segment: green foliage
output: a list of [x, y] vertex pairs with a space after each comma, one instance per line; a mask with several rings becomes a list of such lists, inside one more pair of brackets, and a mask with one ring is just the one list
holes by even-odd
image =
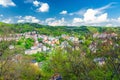
[[[29, 23], [19, 24], [10, 24], [0, 23], [0, 37], [4, 37], [9, 35], [7, 34], [22, 33], [32, 31], [36, 31], [40, 34], [50, 35], [55, 36], [60, 36], [63, 34], [69, 35], [71, 36], [75, 36], [79, 38], [79, 40], [83, 40], [83, 42], [79, 43], [77, 43], [69, 41], [68, 42], [71, 46], [72, 47], [67, 47], [63, 49], [59, 48], [54, 48], [54, 50], [50, 53], [40, 53], [34, 54], [31, 56], [22, 55], [23, 54], [25, 49], [30, 49], [30, 47], [34, 45], [34, 39], [29, 38], [25, 39], [26, 38], [21, 38], [18, 42], [12, 41], [1, 41], [0, 44], [0, 53], [3, 53], [0, 57], [0, 79], [5, 80], [48, 80], [56, 73], [60, 73], [58, 74], [62, 75], [63, 80], [119, 80], [120, 78], [120, 72], [119, 68], [120, 62], [120, 28], [116, 28], [96, 27], [83, 26], [79, 27], [75, 27], [57, 26], [55, 27]], [[118, 38], [107, 38], [103, 39], [95, 38], [94, 39], [92, 35], [97, 32], [100, 33], [107, 32], [105, 33], [110, 33], [114, 32], [118, 34]], [[100, 57], [104, 57], [105, 59], [105, 64], [101, 65], [99, 65], [99, 63], [93, 61], [94, 58], [98, 58]], [[38, 62], [42, 62], [42, 64], [39, 68], [33, 65], [30, 61], [34, 59]], [[95, 53], [92, 52], [89, 48], [89, 47], [93, 42], [97, 44], [95, 45], [97, 49]], [[20, 60], [20, 58], [15, 60], [14, 56], [18, 54], [19, 54], [23, 56]], [[15, 45], [15, 48], [12, 50], [9, 49], [9, 45]], [[39, 38], [37, 41], [42, 42], [43, 38]], [[62, 38], [60, 38], [60, 43], [64, 41], [66, 41]], [[51, 47], [51, 46], [47, 44], [43, 44], [46, 45], [44, 46]], [[112, 41], [112, 44], [108, 43]], [[42, 77], [42, 79], [41, 79], [37, 77]]]
[[[5, 64], [3, 64], [1, 68], [0, 69], [1, 69], [0, 72], [0, 80], [2, 78], [4, 80], [13, 80], [11, 79], [16, 80], [33, 80], [37, 79], [37, 78], [40, 74], [39, 68], [38, 67], [33, 65], [29, 62], [30, 60], [31, 59], [25, 56], [24, 57], [22, 56], [21, 55], [22, 59], [14, 61], [13, 61], [9, 59], [9, 62], [8, 60], [3, 60], [7, 63]], [[14, 57], [14, 55], [11, 55], [11, 57], [9, 55], [9, 58], [10, 58]]]
[[[63, 49], [57, 48], [51, 53], [49, 59], [46, 61], [44, 63], [41, 70], [42, 70], [42, 74], [45, 79], [49, 79], [54, 73], [58, 73], [61, 74], [64, 80], [95, 80], [105, 80], [103, 79], [110, 80], [118, 80], [120, 79], [119, 74], [120, 73], [118, 69], [119, 65], [119, 49], [116, 48], [114, 49], [113, 50], [111, 46], [108, 46], [111, 44], [108, 44], [106, 45], [108, 49], [105, 50], [105, 49], [101, 47], [105, 47], [105, 45], [103, 46], [102, 44], [100, 48], [104, 50], [99, 53], [100, 54], [90, 52], [90, 51], [87, 46], [84, 46], [87, 44], [82, 44], [79, 50], [72, 50], [71, 48], [67, 48]], [[106, 57], [105, 62], [106, 62], [105, 64], [100, 66], [100, 65], [94, 62], [93, 59], [97, 57]], [[86, 55], [82, 54], [85, 53], [86, 53]], [[106, 53], [109, 52], [109, 54]], [[110, 53], [111, 50], [111, 55]], [[115, 52], [117, 53], [114, 53]]]
[[[43, 68], [44, 68], [46, 69], [42, 69], [45, 73], [44, 74], [46, 74], [46, 78], [47, 76], [49, 79], [50, 75], [50, 74], [49, 75], [47, 74], [46, 73], [49, 73], [49, 72], [46, 71], [50, 71], [51, 74], [54, 73], [52, 74], [56, 73], [60, 73], [62, 75], [63, 79], [67, 80], [72, 79], [72, 80], [75, 79], [75, 80], [82, 79], [86, 79], [87, 75], [86, 76], [82, 76], [83, 73], [84, 75], [88, 73], [88, 72], [87, 70], [83, 70], [84, 68], [84, 67], [91, 69], [95, 68], [92, 66], [94, 66], [92, 62], [93, 61], [88, 60], [83, 57], [83, 60], [81, 56], [80, 58], [81, 52], [82, 51], [71, 51], [69, 48], [69, 52], [70, 52], [72, 53], [67, 53], [63, 51], [65, 50], [57, 49], [56, 51], [52, 53], [50, 60], [51, 61], [46, 64], [46, 62], [43, 66]], [[44, 66], [48, 65], [49, 67], [44, 67]], [[88, 63], [91, 63], [91, 65], [88, 65]]]
[[50, 45], [46, 43], [44, 43], [45, 46], [51, 48], [51, 45]]
[[30, 49], [33, 45], [34, 44], [34, 40], [31, 38], [27, 38], [25, 41], [25, 47], [26, 49]]
[[60, 43], [64, 41], [66, 40], [63, 38], [59, 38]]
[[17, 46], [18, 44], [21, 48], [22, 47], [26, 49], [30, 49], [34, 44], [34, 39], [30, 38], [24, 39], [26, 38], [22, 38], [17, 42]]
[[92, 27], [87, 26], [83, 26], [77, 27], [73, 26], [75, 27], [63, 26], [57, 26], [55, 27], [51, 26], [47, 26], [34, 23], [24, 23], [14, 24], [10, 24], [0, 23], [0, 34], [4, 35], [3, 34], [18, 33], [22, 33], [32, 31], [36, 31], [40, 33], [41, 34], [56, 36], [61, 36], [59, 35], [65, 34], [72, 35], [70, 34], [81, 35], [85, 35], [91, 33], [99, 32], [101, 33], [106, 31], [111, 32], [118, 32], [119, 34], [119, 28], [110, 28], [102, 27], [98, 27], [90, 26]]
[[13, 45], [17, 43], [14, 41], [1, 41], [0, 44], [0, 52], [2, 52], [2, 53], [9, 48], [10, 45]]
[[42, 43], [43, 39], [44, 38], [38, 38], [38, 42], [41, 43]]
[[46, 54], [48, 53], [39, 53], [31, 55], [34, 57], [37, 62], [41, 62], [47, 60], [48, 55]]
[[16, 47], [16, 46], [12, 49], [9, 49], [9, 45], [16, 45], [16, 43], [15, 41], [4, 41], [0, 42], [0, 53], [2, 53], [2, 55], [0, 55], [0, 80], [29, 80], [27, 79], [32, 80], [36, 80], [38, 77], [39, 76], [41, 75], [38, 67], [35, 66], [30, 63], [32, 62], [30, 62], [32, 58], [31, 57], [22, 55], [24, 53], [24, 49]]

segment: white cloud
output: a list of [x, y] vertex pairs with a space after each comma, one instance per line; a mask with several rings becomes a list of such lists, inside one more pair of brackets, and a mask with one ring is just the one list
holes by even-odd
[[109, 27], [114, 26], [111, 24], [107, 24], [104, 26]]
[[7, 23], [12, 23], [13, 22], [12, 19], [8, 18], [10, 19], [6, 19], [2, 20], [2, 22]]
[[58, 20], [55, 18], [49, 18], [45, 20], [45, 22], [47, 25], [54, 26], [62, 26], [66, 25], [66, 22], [64, 18], [62, 18]]
[[[108, 18], [108, 14], [110, 13], [106, 13], [105, 10], [109, 8], [111, 8], [112, 3], [110, 4], [109, 4], [100, 8], [94, 9], [81, 10], [76, 12], [73, 12], [72, 15], [74, 15], [73, 19], [65, 20], [67, 19], [63, 18], [59, 19], [55, 17], [51, 18], [47, 18], [47, 19], [42, 21], [37, 18], [33, 16], [27, 16], [21, 17], [23, 16], [18, 16], [14, 17], [15, 20], [13, 20], [19, 23], [26, 23], [24, 22], [36, 23], [48, 25], [53, 26], [66, 26], [64, 25], [71, 26], [79, 26], [83, 25], [90, 26], [120, 26], [120, 17], [116, 18], [112, 19], [114, 18]], [[7, 18], [9, 19], [4, 19], [4, 17], [5, 16], [1, 15], [0, 16], [4, 16], [2, 17], [0, 17], [0, 21], [8, 23], [12, 23], [13, 22], [12, 20], [14, 19]], [[39, 3], [35, 2], [34, 5], [37, 9], [38, 9], [42, 7], [41, 4], [45, 4], [46, 3], [38, 2]], [[44, 12], [46, 11], [44, 7], [42, 11], [42, 9], [40, 9], [40, 12]], [[68, 12], [64, 12], [63, 14], [66, 14], [71, 15]], [[16, 20], [17, 18], [19, 20]]]
[[79, 15], [80, 16], [84, 14], [86, 10], [85, 9], [81, 9], [81, 10], [74, 12], [68, 14], [72, 16], [73, 15]]
[[48, 12], [49, 10], [49, 5], [46, 3], [42, 3], [40, 4], [41, 6], [36, 10], [39, 12]]
[[120, 17], [116, 18], [118, 19], [109, 19], [109, 23], [113, 25], [114, 26], [120, 26]]
[[[104, 11], [106, 9], [111, 8], [112, 5], [117, 3], [114, 2], [111, 2], [111, 3], [107, 5], [100, 8], [94, 10], [101, 12], [99, 11]], [[68, 14], [71, 15], [76, 15], [83, 16], [84, 13], [85, 15], [86, 9], [79, 9], [81, 10], [74, 12]]]
[[[107, 5], [100, 8], [94, 9], [87, 9], [86, 11], [82, 11], [84, 10], [75, 13], [73, 14], [78, 14], [79, 12], [79, 15], [83, 16], [83, 18], [79, 17], [73, 18], [71, 26], [72, 25], [78, 25], [76, 26], [81, 25], [91, 25], [96, 26], [105, 25], [109, 26], [106, 24], [112, 23], [110, 22], [114, 23], [112, 22], [116, 22], [118, 23], [117, 24], [119, 23], [115, 20], [108, 19], [108, 13], [105, 13], [104, 11], [109, 8], [110, 8], [113, 3], [111, 3]], [[83, 13], [82, 15], [80, 14]]]
[[23, 23], [27, 22], [23, 19], [19, 19], [18, 21], [17, 19], [17, 23]]
[[101, 11], [112, 7], [113, 4], [117, 4], [114, 2], [113, 2], [109, 3], [109, 4], [97, 9], [95, 10]]
[[53, 18], [47, 18], [45, 21], [45, 23], [48, 23], [57, 19]]
[[0, 14], [0, 17], [3, 17], [3, 14]]
[[23, 17], [21, 16], [15, 16], [15, 18], [20, 19]]
[[48, 12], [49, 11], [49, 7], [48, 3], [46, 3], [40, 2], [36, 0], [37, 1], [33, 1], [33, 4], [36, 8], [37, 6], [37, 12]]
[[64, 10], [59, 13], [64, 15], [68, 13], [66, 10]]
[[80, 23], [84, 21], [80, 18], [74, 18], [73, 21], [73, 23]]
[[31, 16], [26, 16], [24, 17], [20, 17], [20, 19], [16, 22], [21, 23], [29, 22], [32, 23], [40, 23], [40, 20], [35, 17]]
[[103, 22], [107, 22], [108, 18], [108, 14], [106, 13], [102, 14], [101, 15], [97, 17], [96, 24], [98, 22], [99, 23]]
[[87, 23], [99, 23], [107, 21], [107, 13], [101, 13], [102, 11], [92, 9], [88, 9], [84, 15], [84, 19], [83, 20]]
[[117, 19], [120, 20], [120, 17]]
[[4, 7], [12, 6], [16, 6], [16, 4], [11, 0], [0, 0], [0, 5], [2, 5]]
[[40, 3], [41, 2], [36, 1], [33, 1], [34, 6], [38, 7]]

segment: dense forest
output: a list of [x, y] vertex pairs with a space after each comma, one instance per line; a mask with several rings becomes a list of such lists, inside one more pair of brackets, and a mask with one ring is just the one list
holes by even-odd
[[[66, 41], [68, 42], [70, 46], [65, 46], [67, 47], [61, 48], [58, 46], [54, 47], [50, 52], [39, 52], [35, 54], [31, 55], [28, 55], [24, 54], [24, 50], [28, 48], [28, 49], [33, 45], [34, 41], [34, 40], [28, 38], [28, 39], [21, 38], [19, 41], [13, 41], [15, 40], [9, 41], [0, 41], [0, 80], [54, 80], [53, 77], [60, 76], [64, 80], [120, 80], [120, 28], [118, 27], [108, 27], [98, 26], [100, 27], [92, 26], [52, 26], [42, 25], [34, 23], [28, 23], [10, 24], [0, 23], [0, 37], [5, 37], [10, 35], [8, 34], [13, 34], [29, 32], [34, 31], [38, 32], [38, 34], [41, 34], [49, 36], [55, 36], [53, 37], [64, 35], [74, 36], [78, 38], [80, 42], [75, 42], [69, 41], [65, 39], [60, 38], [60, 41]], [[32, 64], [35, 62], [39, 63], [39, 67]], [[8, 48], [11, 45], [16, 45], [13, 49]], [[97, 34], [101, 34], [98, 38], [93, 36]], [[110, 35], [107, 37], [101, 37], [101, 35]], [[42, 42], [41, 38], [40, 40], [39, 38], [39, 42]], [[111, 35], [115, 35], [116, 36], [111, 36]], [[19, 46], [18, 45], [23, 45], [21, 46], [23, 47]]]
[[2, 23], [1, 21], [0, 26], [0, 34], [4, 34], [7, 33], [5, 34], [14, 33], [22, 33], [30, 31], [35, 31], [33, 30], [40, 32], [38, 33], [43, 34], [57, 36], [64, 34], [69, 34], [69, 35], [73, 34], [77, 34], [75, 35], [80, 34], [82, 35], [83, 34], [99, 32], [101, 33], [107, 31], [105, 32], [109, 32], [111, 31], [119, 33], [120, 30], [119, 27], [108, 27], [98, 26], [100, 27], [92, 26], [76, 26], [78, 27], [74, 26], [57, 26], [53, 27], [53, 26], [42, 25], [34, 23], [24, 23], [14, 24], [10, 24]]

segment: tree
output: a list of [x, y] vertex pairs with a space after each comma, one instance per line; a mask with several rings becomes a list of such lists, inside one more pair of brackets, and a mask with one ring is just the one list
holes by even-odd
[[25, 41], [25, 47], [26, 49], [30, 49], [33, 45], [34, 44], [34, 40], [31, 38], [27, 38]]
[[[0, 59], [0, 80], [29, 80], [27, 79], [31, 80], [35, 80], [39, 78], [40, 80], [41, 73], [40, 75], [39, 67], [35, 66], [32, 62], [33, 57], [32, 59], [32, 57], [23, 55], [24, 52], [25, 51], [20, 48], [16, 48], [16, 47], [13, 49], [12, 50], [8, 48], [9, 44], [9, 42], [4, 43], [3, 41], [1, 44], [0, 42], [0, 45], [3, 44], [6, 46], [0, 47], [0, 48], [2, 51], [0, 53], [1, 54]], [[5, 50], [2, 50], [3, 49]]]
[[42, 43], [43, 39], [44, 38], [38, 38], [38, 42], [41, 43]]
[[[43, 74], [47, 76], [44, 76], [50, 78], [50, 76], [51, 76], [55, 73], [60, 73], [62, 75], [63, 79], [67, 80], [71, 79], [72, 80], [85, 80], [92, 79], [89, 76], [89, 71], [93, 70], [95, 66], [95, 65], [92, 60], [86, 58], [81, 55], [82, 52], [79, 50], [71, 51], [73, 50], [69, 49], [68, 48], [69, 52], [65, 52], [64, 50], [60, 49], [56, 49], [52, 54], [49, 61], [46, 63], [45, 61], [45, 64], [43, 66], [42, 71], [43, 69]], [[50, 73], [51, 74], [46, 74], [46, 73]]]

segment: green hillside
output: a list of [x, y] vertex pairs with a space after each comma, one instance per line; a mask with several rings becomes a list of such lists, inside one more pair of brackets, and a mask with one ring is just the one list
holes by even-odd
[[30, 31], [37, 31], [41, 34], [52, 35], [57, 36], [63, 34], [73, 34], [71, 33], [80, 34], [78, 33], [83, 34], [90, 33], [101, 32], [99, 33], [106, 32], [115, 32], [119, 33], [120, 32], [120, 28], [118, 27], [104, 27], [100, 26], [102, 27], [88, 26], [76, 26], [78, 27], [74, 26], [69, 26], [71, 27], [67, 26], [50, 26], [42, 25], [34, 23], [24, 23], [14, 24], [10, 24], [0, 23], [0, 34], [3, 34], [7, 33], [5, 34], [9, 33], [7, 34], [12, 33], [22, 33]]
[[84, 26], [52, 26], [42, 25], [34, 23], [30, 23], [10, 24], [0, 23], [0, 80], [49, 80], [53, 78], [54, 77], [62, 77], [62, 80], [120, 80], [120, 28], [118, 27], [112, 27]]

